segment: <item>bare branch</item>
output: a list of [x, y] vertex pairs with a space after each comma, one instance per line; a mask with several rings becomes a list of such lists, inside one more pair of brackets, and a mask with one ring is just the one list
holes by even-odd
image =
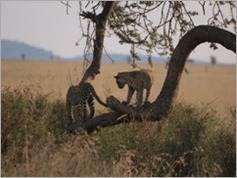
[[98, 3], [92, 7], [94, 13], [98, 8], [99, 8], [102, 2], [100, 1], [98, 1]]
[[114, 61], [107, 52], [105, 46], [104, 49], [105, 53], [112, 63], [114, 63]]
[[194, 21], [193, 23], [192, 17], [191, 17], [189, 12], [187, 10], [184, 3], [182, 2], [183, 9], [185, 10], [186, 14], [187, 16], [188, 14], [189, 19], [192, 24], [192, 26], [195, 26]]
[[66, 6], [66, 14], [68, 15], [69, 14], [68, 9], [69, 8], [71, 8], [70, 4], [69, 6], [69, 1], [66, 1], [66, 3], [62, 1], [59, 1]]
[[203, 1], [203, 3], [199, 1], [198, 2], [201, 6], [202, 7], [203, 15], [205, 15], [205, 5], [206, 1]]
[[97, 25], [98, 21], [97, 15], [88, 11], [88, 12], [83, 11], [80, 15], [85, 18], [87, 18], [91, 20], [95, 23], [96, 23]]

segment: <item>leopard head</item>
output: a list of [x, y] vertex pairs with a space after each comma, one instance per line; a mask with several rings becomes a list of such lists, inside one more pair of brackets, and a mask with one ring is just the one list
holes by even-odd
[[118, 88], [122, 89], [126, 84], [125, 80], [118, 75], [113, 77], [117, 80], [116, 81]]

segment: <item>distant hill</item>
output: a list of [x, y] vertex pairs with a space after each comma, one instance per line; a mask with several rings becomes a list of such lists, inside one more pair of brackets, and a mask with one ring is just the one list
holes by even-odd
[[[81, 61], [85, 58], [81, 55], [71, 58], [63, 58], [57, 55], [53, 54], [53, 52], [49, 50], [47, 50], [21, 42], [2, 39], [1, 42], [1, 59], [17, 59], [19, 60], [23, 58], [29, 60], [49, 60], [53, 59], [53, 60], [57, 59], [64, 60], [72, 60]], [[103, 61], [110, 61], [112, 60], [116, 62], [128, 62], [129, 58], [131, 59], [131, 55], [129, 54], [120, 54], [114, 53], [106, 55], [107, 54], [103, 53], [102, 60]], [[169, 60], [166, 58], [152, 56], [152, 62], [155, 63], [165, 63]], [[141, 57], [141, 62], [148, 62], [148, 57], [145, 55], [139, 55], [140, 59]], [[204, 64], [207, 62], [203, 62], [199, 60], [189, 60], [190, 63], [199, 64]], [[92, 53], [88, 58], [91, 60], [92, 58]]]
[[56, 57], [51, 51], [47, 50], [37, 47], [26, 44], [21, 42], [15, 41], [5, 40], [1, 40], [1, 59], [22, 59], [23, 56], [25, 59], [29, 59], [34, 60], [32, 59], [48, 60], [53, 57], [55, 58]]
[[[23, 58], [29, 60], [43, 60], [58, 59], [65, 60], [61, 57], [60, 57], [49, 50], [47, 50], [34, 46], [24, 43], [16, 41], [13, 41], [4, 39], [2, 40], [1, 41], [1, 59], [21, 59]], [[111, 59], [115, 61], [116, 62], [127, 62], [130, 55], [131, 54], [121, 54], [111, 53], [113, 54], [109, 54], [109, 56], [105, 54], [103, 54], [102, 59], [104, 61], [111, 61]], [[163, 63], [167, 62], [167, 58], [152, 57], [152, 60], [155, 64], [156, 62]], [[80, 55], [75, 57], [64, 59], [67, 60], [83, 60], [84, 56]], [[143, 62], [147, 62], [148, 57], [145, 55], [140, 55], [141, 61]], [[92, 55], [91, 55], [87, 58], [92, 59]]]

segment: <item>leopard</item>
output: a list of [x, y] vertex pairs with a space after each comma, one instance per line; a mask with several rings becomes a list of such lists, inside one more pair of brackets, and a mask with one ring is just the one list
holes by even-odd
[[[92, 84], [85, 82], [81, 82], [77, 85], [71, 85], [68, 89], [66, 97], [66, 101], [67, 111], [69, 118], [70, 122], [74, 122], [79, 119], [77, 118], [81, 119], [82, 122], [85, 123], [87, 119], [91, 119], [94, 115], [95, 111], [94, 102], [94, 97], [102, 106], [107, 107], [107, 104], [102, 101], [96, 93], [96, 92]], [[89, 118], [88, 115], [87, 110], [87, 106], [89, 107], [90, 111]]]
[[143, 90], [147, 89], [146, 90], [146, 93], [144, 105], [145, 103], [149, 103], [148, 99], [150, 95], [151, 88], [154, 81], [154, 79], [152, 71], [148, 69], [141, 69], [139, 70], [123, 72], [119, 72], [116, 76], [113, 77], [117, 80], [116, 81], [118, 88], [122, 89], [126, 85], [128, 85], [128, 89], [127, 100], [122, 102], [125, 105], [129, 105], [129, 104], [134, 93], [136, 90], [136, 106], [137, 108], [141, 108], [143, 104]]

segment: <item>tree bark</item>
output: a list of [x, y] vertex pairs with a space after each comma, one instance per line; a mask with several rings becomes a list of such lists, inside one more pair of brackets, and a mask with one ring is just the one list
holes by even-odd
[[192, 29], [183, 36], [176, 47], [171, 57], [166, 77], [162, 89], [160, 93], [154, 102], [149, 105], [145, 105], [142, 109], [136, 111], [136, 108], [124, 106], [119, 100], [112, 96], [107, 98], [107, 104], [111, 110], [115, 112], [106, 113], [96, 117], [86, 122], [86, 129], [89, 133], [100, 127], [105, 127], [117, 124], [133, 121], [140, 121], [144, 119], [152, 121], [156, 121], [160, 120], [168, 115], [171, 111], [173, 107], [174, 102], [177, 97], [178, 89], [180, 81], [184, 68], [186, 62], [192, 50], [196, 48], [200, 44], [207, 42], [213, 42], [218, 43], [222, 45], [226, 48], [236, 53], [236, 35], [230, 32], [220, 28], [212, 26], [198, 26]]

